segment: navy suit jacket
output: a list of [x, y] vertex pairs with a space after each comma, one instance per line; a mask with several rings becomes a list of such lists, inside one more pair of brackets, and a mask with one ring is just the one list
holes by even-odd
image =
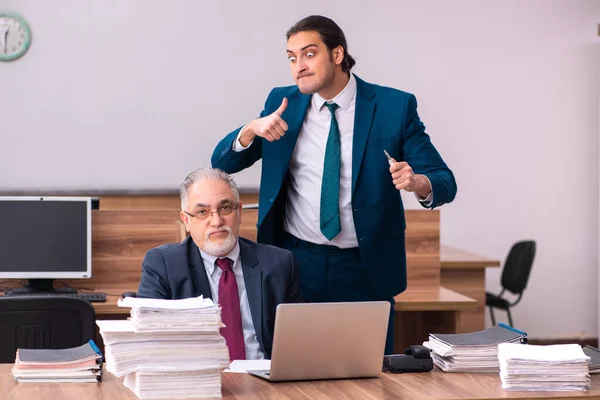
[[[418, 115], [415, 95], [395, 89], [367, 83], [356, 76], [357, 88], [352, 156], [352, 193], [351, 197], [353, 216], [361, 258], [373, 287], [382, 298], [390, 298], [406, 289], [405, 221], [403, 205], [399, 191], [394, 187], [384, 149], [397, 161], [407, 161], [416, 174], [425, 174], [431, 182], [433, 193], [431, 209], [453, 200], [457, 190], [454, 176], [432, 144]], [[247, 150], [240, 152], [233, 151], [232, 146], [241, 128], [230, 133], [215, 148], [212, 158], [212, 166], [233, 173], [243, 170], [262, 158], [262, 168], [259, 200], [258, 241], [262, 243], [281, 245], [288, 166], [312, 96], [302, 94], [296, 85], [272, 89], [260, 117], [271, 114], [279, 107], [284, 97], [288, 98], [288, 105], [282, 116], [289, 128], [282, 139], [270, 143], [258, 136]]]
[[[253, 322], [261, 349], [267, 358], [271, 357], [275, 317], [277, 305], [283, 303], [302, 302], [299, 284], [299, 275], [291, 252], [276, 247], [259, 244], [243, 238], [239, 238], [240, 254], [247, 294]], [[164, 245], [148, 251], [143, 262], [142, 276], [137, 297], [171, 299], [180, 299], [201, 296], [212, 299], [208, 278], [199, 249], [189, 236], [181, 243]]]

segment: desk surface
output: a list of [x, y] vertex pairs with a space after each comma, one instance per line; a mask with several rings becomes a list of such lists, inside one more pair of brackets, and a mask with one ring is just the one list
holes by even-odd
[[395, 311], [456, 311], [468, 309], [473, 309], [477, 307], [477, 301], [474, 299], [448, 289], [441, 287], [424, 287], [420, 288], [410, 288], [395, 297]]
[[[451, 311], [475, 308], [477, 305], [477, 301], [461, 294], [442, 287], [434, 288], [423, 287], [425, 288], [410, 288], [396, 297], [396, 302], [395, 307], [396, 311]], [[97, 315], [119, 315], [128, 314], [129, 310], [117, 306], [117, 302], [120, 296], [117, 296], [117, 289], [103, 288], [98, 288], [97, 291], [108, 293], [106, 302], [96, 302], [92, 303]]]
[[[499, 375], [494, 374], [445, 373], [438, 371], [427, 373], [399, 374], [382, 374], [381, 378], [323, 381], [271, 383], [246, 374], [223, 373], [222, 386], [223, 400], [288, 399], [292, 400], [329, 399], [363, 399], [367, 400], [390, 399], [493, 399], [505, 398], [542, 399], [564, 399], [579, 398], [600, 399], [600, 375], [592, 376], [592, 388], [587, 392], [508, 392], [501, 389]], [[0, 399], [7, 400], [51, 399], [77, 400], [81, 399], [98, 400], [133, 400], [137, 398], [123, 386], [118, 378], [109, 373], [105, 373], [104, 382], [97, 384], [45, 384], [17, 383], [9, 373], [12, 364], [0, 364]]]
[[441, 269], [479, 269], [489, 267], [500, 267], [500, 261], [498, 260], [492, 259], [464, 250], [442, 244], [440, 247], [440, 263]]

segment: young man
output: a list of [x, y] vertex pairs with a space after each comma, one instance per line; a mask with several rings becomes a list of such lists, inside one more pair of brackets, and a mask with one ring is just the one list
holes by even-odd
[[[349, 54], [344, 32], [330, 18], [312, 15], [300, 21], [287, 32], [287, 54], [296, 86], [273, 88], [259, 117], [230, 133], [217, 146], [212, 157], [212, 165], [231, 173], [245, 169], [262, 157], [262, 170], [259, 203], [258, 241], [291, 249], [301, 268], [300, 280], [303, 296], [308, 302], [386, 300], [394, 304], [393, 297], [406, 289], [406, 256], [404, 239], [405, 223], [403, 206], [399, 190], [413, 192], [425, 207], [433, 208], [453, 200], [457, 189], [454, 177], [431, 142], [417, 113], [416, 99], [412, 94], [368, 83], [349, 72], [356, 62]], [[385, 353], [393, 353], [393, 310], [392, 306]], [[384, 149], [391, 157], [388, 164]]]
[[149, 250], [143, 262], [142, 276], [137, 297], [175, 299], [203, 296], [210, 298], [222, 306], [222, 319], [226, 327], [221, 330], [229, 349], [230, 359], [253, 359], [270, 358], [273, 338], [275, 313], [278, 303], [302, 302], [299, 286], [298, 271], [291, 252], [271, 246], [261, 245], [238, 236], [241, 222], [241, 203], [236, 185], [229, 175], [218, 169], [204, 168], [191, 172], [180, 186], [181, 204], [181, 219], [190, 235], [183, 243], [165, 245]]

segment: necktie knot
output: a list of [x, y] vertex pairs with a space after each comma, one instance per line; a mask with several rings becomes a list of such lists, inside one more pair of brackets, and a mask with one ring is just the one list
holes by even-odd
[[227, 272], [232, 270], [231, 259], [227, 258], [218, 258], [216, 261], [217, 265], [220, 267], [223, 272]]
[[335, 112], [339, 105], [335, 103], [331, 103], [325, 102], [324, 105], [328, 108], [332, 115], [333, 117], [335, 114]]

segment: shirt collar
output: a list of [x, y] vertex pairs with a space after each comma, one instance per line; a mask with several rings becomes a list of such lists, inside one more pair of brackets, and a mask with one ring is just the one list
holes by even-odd
[[209, 276], [212, 275], [216, 267], [216, 260], [219, 258], [228, 258], [232, 260], [232, 270], [235, 265], [237, 259], [238, 259], [240, 252], [239, 241], [238, 239], [235, 246], [230, 253], [223, 257], [218, 257], [210, 255], [199, 249], [201, 257], [202, 257], [206, 271]]
[[[354, 75], [350, 72], [350, 77], [348, 82], [344, 89], [337, 95], [333, 99], [328, 102], [332, 103], [336, 103], [342, 110], [347, 111], [355, 97], [357, 92], [357, 84]], [[312, 96], [312, 105], [317, 112], [321, 111], [326, 100], [317, 93]]]

